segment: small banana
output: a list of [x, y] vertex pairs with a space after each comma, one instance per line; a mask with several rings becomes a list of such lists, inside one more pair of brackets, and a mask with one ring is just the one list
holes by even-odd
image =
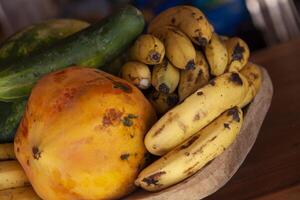
[[164, 26], [166, 27], [161, 27], [153, 32], [154, 33], [152, 34], [161, 39], [164, 43], [166, 51], [166, 56], [174, 66], [180, 69], [191, 68], [193, 68], [195, 64], [196, 54], [195, 48], [189, 38], [182, 32], [176, 28], [174, 27], [168, 26]]
[[25, 185], [29, 184], [29, 182], [20, 164], [16, 161], [3, 161], [1, 162], [0, 163], [0, 190], [8, 189], [18, 187], [25, 186]]
[[145, 139], [145, 145], [148, 151], [155, 155], [163, 155], [184, 141], [207, 125], [226, 110], [238, 105], [245, 97], [248, 91], [248, 81], [244, 76], [236, 72], [229, 72], [217, 77], [188, 97], [180, 104], [170, 110], [157, 121], [147, 133]]
[[178, 92], [180, 101], [182, 101], [187, 97], [203, 86], [207, 84], [210, 78], [209, 69], [208, 65], [204, 56], [200, 51], [196, 51], [196, 63], [194, 67], [192, 68], [181, 70], [180, 75], [180, 80], [178, 88]]
[[195, 43], [199, 45], [204, 46], [208, 43], [211, 38], [213, 32], [213, 28], [208, 21], [203, 13], [197, 8], [190, 6], [177, 6], [168, 9], [162, 12], [151, 21], [148, 27], [148, 33], [153, 33], [157, 29], [164, 26], [169, 25], [177, 27], [183, 32]]
[[0, 144], [0, 161], [3, 160], [15, 159], [14, 148], [13, 143], [8, 143], [6, 144]]
[[163, 44], [159, 39], [152, 35], [149, 34], [140, 35], [133, 45], [130, 51], [130, 54], [132, 59], [143, 63], [146, 64], [152, 65], [161, 63], [164, 57], [165, 53], [165, 49]]
[[250, 103], [256, 95], [261, 85], [262, 79], [262, 74], [260, 68], [260, 67], [255, 64], [248, 62], [244, 68], [240, 71], [241, 74], [245, 76], [248, 81], [249, 85], [249, 90], [246, 96], [243, 101], [238, 105], [241, 107], [243, 107]]
[[150, 102], [153, 106], [158, 114], [163, 114], [172, 108], [179, 102], [179, 98], [177, 94], [176, 93], [164, 94], [155, 90], [152, 90], [148, 98]]
[[121, 73], [121, 77], [126, 80], [130, 82], [136, 86], [141, 89], [146, 89], [150, 87], [151, 85], [151, 74], [150, 70], [148, 66], [142, 63], [134, 61], [131, 61], [126, 63], [122, 66]]
[[248, 45], [241, 39], [237, 37], [234, 37], [224, 41], [228, 54], [228, 71], [231, 72], [235, 71], [239, 71], [245, 66], [248, 61], [250, 55], [250, 51]]
[[224, 73], [226, 69], [228, 62], [228, 55], [226, 47], [223, 42], [219, 37], [218, 35], [214, 33], [209, 43], [206, 45], [205, 50], [205, 54], [207, 59], [210, 66], [210, 71], [212, 75], [217, 76], [218, 76]]
[[0, 191], [0, 199], [3, 200], [42, 200], [34, 191], [32, 188], [33, 187], [27, 186], [29, 187], [23, 187], [11, 189], [5, 190]]
[[178, 85], [180, 77], [180, 75], [179, 70], [172, 65], [166, 58], [161, 64], [156, 65], [153, 67], [152, 76], [152, 84], [155, 89], [160, 92], [164, 94], [168, 94], [173, 93], [176, 89]]
[[139, 175], [135, 183], [137, 185], [148, 191], [157, 191], [175, 184], [191, 176], [206, 165], [212, 160], [225, 151], [233, 142], [241, 129], [243, 118], [242, 109], [235, 107], [225, 112], [207, 126], [192, 136], [185, 142], [181, 144], [165, 155], [144, 169]]

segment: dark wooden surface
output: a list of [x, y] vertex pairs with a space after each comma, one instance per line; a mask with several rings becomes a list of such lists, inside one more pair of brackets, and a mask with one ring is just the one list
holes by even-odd
[[256, 142], [253, 148], [242, 166], [230, 181], [224, 187], [214, 194], [204, 200], [244, 200], [248, 199], [271, 200], [300, 200], [300, 38], [297, 39], [253, 54], [250, 60], [265, 67], [268, 71], [271, 77], [274, 87], [274, 94], [271, 106]]

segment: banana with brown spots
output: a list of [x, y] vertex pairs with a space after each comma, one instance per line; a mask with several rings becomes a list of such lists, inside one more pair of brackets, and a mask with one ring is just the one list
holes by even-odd
[[133, 45], [130, 51], [130, 55], [133, 60], [139, 61], [145, 64], [147, 64], [152, 65], [161, 63], [164, 57], [165, 53], [165, 49], [163, 44], [159, 39], [152, 35], [149, 34], [140, 35]]
[[216, 79], [211, 80], [209, 84], [201, 88], [187, 98], [180, 104], [169, 111], [157, 121], [147, 133], [145, 139], [145, 145], [148, 151], [156, 155], [163, 155], [165, 154], [203, 128], [226, 110], [238, 105], [245, 97], [248, 91], [248, 81], [244, 76], [236, 72], [229, 72], [215, 78]]
[[135, 183], [137, 185], [148, 191], [157, 191], [175, 184], [191, 176], [204, 167], [211, 161], [226, 150], [233, 142], [238, 134], [241, 128], [243, 120], [243, 114], [241, 108], [235, 107], [225, 112], [207, 126], [192, 136], [185, 142], [181, 144], [165, 155], [144, 169], [139, 175]]
[[163, 114], [175, 106], [179, 102], [179, 98], [177, 94], [175, 93], [165, 94], [154, 90], [149, 94], [148, 98], [150, 102], [153, 106], [158, 114]]

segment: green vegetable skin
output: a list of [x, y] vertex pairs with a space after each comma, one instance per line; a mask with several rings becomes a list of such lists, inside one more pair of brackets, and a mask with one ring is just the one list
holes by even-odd
[[25, 59], [22, 59], [18, 62], [13, 62], [7, 65], [6, 69], [0, 71], [0, 100], [5, 101], [11, 101], [28, 95], [30, 92], [35, 82], [44, 74], [75, 64], [90, 67], [98, 67], [106, 72], [105, 64], [113, 59], [126, 49], [143, 30], [144, 26], [144, 18], [140, 11], [131, 6], [128, 6], [99, 23], [91, 26], [63, 40], [58, 44], [53, 46], [52, 48], [46, 49], [37, 54]]
[[[0, 60], [1, 66], [5, 66], [4, 64], [8, 63], [21, 58], [28, 56], [32, 53], [39, 51], [44, 48], [47, 48], [55, 43], [60, 40], [85, 28], [90, 25], [88, 23], [83, 21], [70, 19], [54, 19], [30, 26], [15, 34], [5, 41], [0, 47]], [[0, 143], [12, 142], [18, 125], [23, 115], [27, 101], [25, 97], [25, 99], [20, 99], [15, 102], [0, 102]]]

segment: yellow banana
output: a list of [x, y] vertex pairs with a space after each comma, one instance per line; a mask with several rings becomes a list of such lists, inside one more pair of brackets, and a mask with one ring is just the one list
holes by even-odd
[[195, 43], [199, 45], [204, 46], [208, 43], [212, 36], [213, 28], [208, 21], [203, 13], [197, 8], [190, 6], [177, 6], [168, 9], [162, 12], [151, 21], [148, 27], [148, 33], [153, 33], [157, 29], [164, 26], [169, 25], [177, 27], [183, 32]]
[[177, 94], [176, 93], [164, 94], [155, 90], [152, 90], [149, 96], [149, 100], [155, 109], [158, 114], [163, 114], [172, 108], [179, 102], [179, 98]]
[[235, 71], [239, 71], [245, 66], [248, 61], [250, 55], [250, 51], [248, 45], [241, 39], [237, 37], [234, 37], [224, 41], [228, 54], [228, 71], [230, 72]]
[[248, 89], [248, 82], [246, 78], [237, 72], [233, 72], [229, 73], [226, 73], [211, 80], [209, 84], [201, 88], [187, 98], [180, 104], [170, 110], [155, 123], [145, 136], [145, 145], [148, 151], [155, 155], [163, 155], [181, 143], [204, 127], [225, 111], [239, 104], [243, 100], [247, 93]]
[[200, 51], [196, 51], [196, 63], [194, 67], [192, 68], [181, 70], [180, 75], [180, 80], [178, 88], [178, 92], [180, 101], [182, 101], [187, 97], [193, 93], [198, 89], [207, 84], [210, 78], [209, 69], [208, 65], [204, 56]]
[[4, 160], [15, 159], [14, 148], [13, 143], [8, 143], [6, 144], [0, 144], [0, 160]]
[[223, 42], [219, 37], [218, 35], [214, 33], [209, 43], [206, 45], [205, 50], [205, 54], [207, 59], [210, 66], [210, 71], [212, 75], [217, 76], [218, 76], [224, 73], [226, 69], [228, 62], [228, 55], [226, 47]]
[[180, 77], [180, 75], [179, 70], [172, 65], [166, 58], [161, 64], [156, 65], [153, 67], [152, 76], [152, 84], [156, 90], [164, 94], [168, 94], [173, 93], [176, 89], [178, 85]]
[[244, 107], [245, 106], [252, 101], [252, 100], [256, 95], [261, 85], [262, 78], [262, 74], [259, 66], [256, 65], [252, 63], [248, 62], [244, 68], [240, 71], [241, 74], [245, 76], [248, 81], [249, 85], [249, 89], [247, 94], [243, 101], [239, 104], [240, 107]]
[[169, 26], [165, 26], [155, 30], [152, 34], [159, 38], [160, 38], [164, 43], [166, 51], [166, 56], [174, 66], [180, 69], [191, 68], [193, 68], [195, 64], [196, 54], [195, 48], [189, 38], [182, 32], [174, 27]]
[[16, 161], [3, 161], [1, 162], [0, 163], [0, 190], [8, 189], [12, 188], [25, 186], [25, 185], [29, 184], [28, 180], [20, 164]]
[[11, 189], [5, 190], [0, 191], [0, 199], [3, 200], [42, 200], [34, 191], [31, 186], [30, 188], [29, 186], [27, 187], [23, 187]]
[[191, 176], [223, 152], [233, 143], [241, 128], [243, 120], [242, 109], [235, 107], [224, 113], [207, 126], [192, 136], [182, 144], [178, 146], [164, 156], [153, 163], [142, 171], [135, 182], [136, 185], [141, 187], [146, 190], [151, 191], [157, 191], [175, 184]]
[[144, 34], [144, 35], [139, 36], [137, 40], [135, 42], [130, 51], [131, 57], [134, 60], [136, 60], [145, 64], [149, 64], [152, 65], [161, 63], [164, 57], [165, 53], [165, 49], [163, 44], [159, 39], [152, 35], [148, 34]]
[[130, 82], [136, 86], [141, 89], [146, 89], [150, 87], [151, 85], [151, 74], [150, 70], [148, 66], [142, 63], [135, 61], [131, 61], [126, 63], [122, 66], [121, 73], [121, 77], [126, 80]]

